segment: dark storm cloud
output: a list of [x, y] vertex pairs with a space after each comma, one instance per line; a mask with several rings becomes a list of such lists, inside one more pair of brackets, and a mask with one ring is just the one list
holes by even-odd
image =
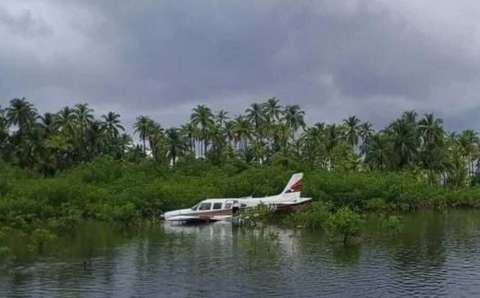
[[433, 111], [445, 117], [451, 128], [475, 127], [480, 124], [471, 110], [480, 109], [476, 99], [479, 68], [476, 16], [478, 5], [468, 1], [456, 5], [469, 5], [468, 13], [461, 11], [467, 21], [457, 24], [453, 9], [430, 3], [438, 18], [429, 18], [428, 13], [413, 4], [396, 4], [390, 1], [46, 1], [6, 2], [0, 5], [0, 36], [3, 42], [0, 48], [0, 104], [4, 105], [14, 96], [27, 96], [44, 111], [81, 101], [87, 101], [100, 112], [119, 111], [129, 125], [139, 113], [152, 115], [165, 125], [175, 125], [185, 120], [194, 104], [205, 103], [217, 110], [223, 108], [238, 114], [253, 101], [276, 95], [286, 103], [297, 103], [306, 109], [309, 121], [337, 121], [351, 114], [382, 124], [405, 109], [417, 109], [422, 112]]

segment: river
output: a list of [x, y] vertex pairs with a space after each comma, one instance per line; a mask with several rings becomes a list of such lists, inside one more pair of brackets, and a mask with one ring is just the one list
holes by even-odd
[[480, 297], [480, 212], [456, 210], [444, 213], [436, 212], [419, 212], [402, 217], [403, 226], [400, 232], [394, 235], [382, 232], [375, 217], [368, 219], [362, 239], [347, 247], [332, 241], [323, 233], [269, 226], [261, 228], [232, 228], [231, 224], [220, 223], [191, 226], [160, 224], [147, 228], [126, 230], [109, 224], [92, 222], [83, 224], [73, 233], [57, 239], [54, 248], [34, 256], [3, 258], [0, 262], [0, 297]]

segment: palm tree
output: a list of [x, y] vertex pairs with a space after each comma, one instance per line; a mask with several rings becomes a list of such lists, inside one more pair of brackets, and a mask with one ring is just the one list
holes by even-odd
[[169, 160], [171, 160], [173, 168], [176, 164], [177, 157], [183, 154], [187, 146], [186, 145], [184, 137], [180, 133], [179, 129], [175, 128], [171, 128], [166, 131], [166, 138], [168, 149], [168, 156]]
[[193, 109], [193, 113], [191, 115], [191, 121], [193, 125], [197, 127], [200, 126], [200, 136], [203, 142], [203, 153], [201, 153], [201, 156], [205, 157], [207, 152], [208, 144], [208, 128], [214, 124], [212, 111], [207, 106], [203, 105], [199, 105]]
[[82, 157], [82, 160], [91, 160], [102, 153], [107, 146], [106, 145], [107, 141], [104, 128], [103, 123], [97, 120], [92, 120], [88, 125], [84, 137], [84, 143], [85, 148], [83, 149], [85, 156]]
[[219, 110], [215, 116], [215, 120], [217, 124], [221, 127], [223, 127], [226, 122], [229, 118], [228, 116], [228, 112], [224, 111], [225, 110]]
[[264, 113], [268, 122], [272, 122], [277, 121], [279, 120], [282, 113], [282, 109], [280, 105], [279, 104], [279, 100], [274, 97], [268, 99], [266, 103], [262, 104], [264, 105]]
[[373, 135], [374, 135], [375, 131], [372, 127], [372, 124], [369, 122], [365, 122], [360, 125], [359, 130], [359, 135], [361, 139], [362, 143], [361, 148], [360, 146], [361, 152], [364, 156], [366, 154], [368, 150], [368, 146]]
[[416, 125], [417, 113], [414, 111], [407, 111], [403, 113], [401, 118], [406, 121], [406, 123], [414, 125]]
[[38, 117], [37, 112], [34, 106], [24, 98], [15, 98], [10, 101], [10, 105], [6, 110], [6, 122], [8, 126], [16, 126], [18, 129], [11, 138], [12, 151], [15, 155], [20, 165], [26, 167], [33, 167], [36, 159], [35, 153], [37, 148], [40, 148], [41, 144], [41, 139], [37, 129], [35, 129], [37, 124], [36, 121]]
[[5, 110], [0, 106], [0, 158], [2, 158], [2, 156], [6, 155], [7, 142], [8, 138], [8, 130], [7, 119], [5, 114]]
[[142, 142], [143, 148], [143, 153], [146, 154], [146, 140], [150, 131], [151, 131], [151, 127], [153, 122], [149, 117], [145, 116], [138, 116], [136, 120], [134, 127], [135, 132], [138, 134]]
[[375, 168], [385, 170], [391, 162], [390, 158], [391, 154], [391, 148], [388, 136], [382, 133], [380, 133], [372, 136], [369, 142], [368, 150], [366, 153], [365, 162]]
[[191, 153], [195, 154], [195, 138], [197, 134], [198, 136], [197, 129], [191, 122], [189, 122], [181, 126], [181, 134], [185, 136], [188, 140], [189, 144], [188, 148]]
[[120, 132], [125, 130], [125, 128], [121, 125], [120, 116], [119, 114], [113, 112], [109, 112], [108, 114], [102, 116], [104, 122], [103, 123], [103, 128], [107, 134], [110, 138], [111, 139], [117, 138]]
[[75, 105], [75, 107], [73, 113], [76, 124], [77, 124], [80, 131], [86, 131], [89, 125], [93, 123], [94, 120], [93, 111], [91, 108], [89, 108], [88, 104], [84, 103], [85, 104], [79, 104]]
[[325, 123], [316, 123], [314, 126], [306, 128], [305, 132], [300, 139], [301, 149], [301, 159], [308, 162], [309, 165], [314, 166], [326, 167], [325, 161], [327, 153], [326, 147], [325, 128]]
[[47, 143], [47, 147], [51, 148], [56, 152], [57, 158], [57, 163], [58, 167], [63, 168], [70, 164], [74, 161], [75, 155], [75, 138], [77, 133], [75, 129], [76, 129], [74, 110], [67, 106], [56, 113], [54, 119], [54, 127], [58, 133], [48, 139]]
[[226, 143], [232, 145], [234, 144], [235, 138], [234, 132], [235, 122], [234, 120], [230, 120], [232, 121], [228, 121], [225, 123], [224, 132], [226, 139]]
[[47, 137], [56, 131], [56, 123], [57, 123], [56, 119], [56, 115], [51, 113], [45, 113], [44, 115], [40, 117], [40, 126], [43, 130], [45, 134]]
[[[80, 161], [89, 158], [85, 155], [88, 155], [91, 148], [87, 148], [88, 144], [87, 143], [92, 140], [86, 140], [92, 137], [92, 131], [90, 131], [95, 120], [93, 114], [93, 110], [89, 107], [87, 103], [75, 105], [73, 112], [73, 117], [75, 125], [76, 137], [76, 150], [79, 154]], [[94, 131], [98, 128], [94, 127], [92, 130]], [[87, 132], [89, 134], [87, 137]]]
[[254, 124], [255, 133], [258, 137], [260, 134], [259, 130], [262, 124], [265, 120], [264, 110], [261, 104], [255, 103], [254, 103], [250, 105], [250, 107], [245, 110], [246, 114], [246, 118]]
[[224, 159], [226, 151], [225, 150], [227, 143], [227, 139], [225, 135], [225, 131], [220, 125], [214, 125], [209, 128], [209, 137], [211, 144], [211, 149], [208, 155], [209, 160], [216, 164], [220, 163]]
[[466, 140], [469, 139], [468, 143], [475, 139], [475, 134], [472, 130], [464, 134], [465, 140], [461, 140], [460, 136], [452, 132], [447, 139], [448, 145], [448, 159], [446, 163], [446, 174], [444, 178], [447, 184], [454, 187], [465, 186], [470, 169], [470, 163], [466, 156], [464, 151], [465, 147], [463, 146], [467, 143], [462, 143]]
[[344, 124], [346, 128], [346, 139], [349, 144], [354, 148], [358, 145], [360, 132], [360, 123], [361, 121], [355, 116], [351, 116], [346, 119], [343, 120]]
[[421, 139], [420, 154], [421, 162], [424, 168], [428, 170], [428, 174], [431, 182], [433, 183], [438, 180], [435, 176], [436, 172], [444, 171], [445, 160], [447, 159], [447, 151], [445, 147], [445, 132], [442, 126], [442, 119], [436, 119], [433, 114], [429, 114], [425, 114], [423, 119], [418, 122], [418, 131]]
[[68, 133], [73, 133], [74, 127], [75, 118], [73, 110], [67, 106], [62, 109], [62, 110], [58, 112], [55, 118], [55, 126], [61, 131]]
[[275, 126], [274, 133], [275, 143], [277, 148], [275, 148], [277, 152], [282, 151], [285, 157], [288, 150], [288, 141], [291, 135], [291, 130], [289, 126], [285, 123], [280, 123], [276, 125]]
[[294, 139], [294, 135], [296, 131], [300, 128], [304, 128], [306, 124], [305, 123], [304, 118], [305, 112], [301, 110], [299, 106], [297, 105], [288, 105], [290, 106], [286, 106], [284, 112], [283, 112], [285, 123], [287, 126], [292, 132], [292, 140]]
[[458, 140], [459, 148], [465, 158], [467, 158], [468, 163], [469, 175], [473, 175], [474, 171], [474, 156], [478, 156], [479, 148], [479, 144], [480, 140], [478, 134], [474, 130], [469, 129], [464, 131], [458, 136]]
[[10, 106], [6, 110], [6, 117], [8, 125], [14, 125], [18, 126], [19, 134], [21, 135], [26, 132], [33, 128], [35, 122], [37, 118], [37, 111], [35, 107], [29, 102], [24, 98], [15, 98], [10, 101]]
[[423, 119], [418, 122], [418, 128], [424, 144], [439, 144], [444, 138], [444, 131], [442, 126], [443, 122], [441, 119], [435, 119], [434, 114], [428, 113], [430, 114], [425, 114]]
[[389, 127], [387, 131], [392, 138], [393, 144], [393, 150], [398, 158], [397, 162], [398, 168], [403, 168], [407, 166], [411, 166], [415, 160], [417, 156], [418, 150], [418, 142], [416, 124], [410, 116], [404, 114], [403, 117], [393, 122]]
[[248, 142], [251, 138], [251, 135], [252, 129], [250, 121], [243, 116], [238, 116], [235, 120], [232, 129], [235, 141], [239, 146], [240, 151], [244, 151], [245, 152], [247, 150]]
[[164, 130], [161, 125], [153, 121], [149, 122], [149, 129], [147, 133], [149, 145], [152, 155], [156, 161], [162, 161], [167, 156], [166, 139], [164, 132]]
[[335, 124], [330, 124], [326, 126], [325, 131], [325, 138], [326, 148], [329, 153], [333, 150], [334, 147], [338, 144], [341, 139], [341, 135], [339, 127]]
[[5, 110], [0, 106], [0, 134], [7, 133], [7, 119], [5, 114]]

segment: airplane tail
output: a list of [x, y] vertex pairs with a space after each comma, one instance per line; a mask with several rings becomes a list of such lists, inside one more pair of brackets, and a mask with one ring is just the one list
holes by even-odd
[[293, 174], [285, 188], [282, 192], [281, 194], [283, 194], [295, 192], [301, 192], [303, 188], [303, 173], [295, 173], [297, 174]]

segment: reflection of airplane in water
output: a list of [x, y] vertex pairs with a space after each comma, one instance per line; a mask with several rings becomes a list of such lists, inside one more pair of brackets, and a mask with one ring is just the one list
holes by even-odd
[[229, 220], [235, 215], [243, 209], [252, 208], [263, 204], [275, 211], [291, 211], [302, 207], [310, 202], [312, 198], [301, 198], [301, 192], [303, 185], [303, 173], [297, 173], [292, 176], [284, 190], [280, 194], [271, 196], [256, 198], [251, 197], [243, 198], [225, 198], [207, 199], [188, 209], [183, 209], [167, 212], [163, 214], [163, 218], [168, 221], [193, 222], [204, 221], [202, 222]]
[[[230, 246], [239, 241], [252, 244], [264, 242], [265, 243], [278, 244], [278, 248], [287, 256], [293, 256], [298, 249], [299, 237], [303, 230], [282, 228], [274, 225], [264, 225], [260, 227], [248, 228], [237, 227], [225, 221], [219, 221], [209, 224], [202, 225], [188, 224], [180, 224], [173, 222], [166, 222], [162, 224], [163, 230], [166, 234], [191, 236], [191, 239], [201, 239], [202, 243], [213, 243]], [[256, 240], [251, 239], [253, 236]]]

